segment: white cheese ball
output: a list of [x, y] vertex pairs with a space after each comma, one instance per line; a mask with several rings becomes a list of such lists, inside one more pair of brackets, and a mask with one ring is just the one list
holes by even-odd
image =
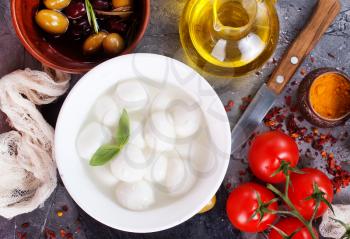
[[162, 184], [164, 183], [167, 176], [168, 166], [168, 161], [167, 157], [163, 154], [159, 154], [154, 157], [154, 159], [151, 165], [149, 166], [147, 170], [144, 178], [149, 181], [152, 182]]
[[121, 182], [117, 184], [116, 191], [116, 198], [119, 203], [124, 207], [131, 210], [140, 211], [148, 209], [155, 202], [155, 198], [154, 191], [151, 185], [145, 181], [140, 181], [133, 183], [125, 183]]
[[203, 120], [201, 111], [198, 105], [194, 104], [193, 106], [189, 106], [185, 103], [181, 103], [179, 102], [175, 104], [169, 109], [169, 110], [174, 122], [176, 134], [179, 138], [184, 138], [189, 137], [195, 134], [199, 129], [201, 125]]
[[109, 96], [104, 96], [99, 98], [96, 102], [94, 106], [94, 114], [100, 123], [101, 123], [109, 127], [112, 126], [116, 126], [114, 125], [118, 122], [120, 115], [120, 110], [117, 106], [113, 98]]
[[194, 141], [191, 145], [190, 152], [188, 160], [189, 166], [190, 166], [192, 171], [199, 176], [204, 176], [210, 174], [212, 174], [217, 168], [217, 161], [216, 154], [212, 151], [216, 151], [210, 147], [209, 142], [198, 142]]
[[145, 148], [145, 142], [143, 132], [143, 128], [144, 128], [141, 122], [137, 120], [131, 120], [130, 125], [130, 132], [129, 143], [134, 145], [142, 149]]
[[146, 171], [147, 166], [147, 159], [145, 155], [141, 149], [134, 145], [129, 144], [124, 147], [121, 152], [111, 163], [110, 167], [113, 175], [118, 179], [125, 182], [134, 182], [138, 181], [142, 179]]
[[114, 93], [114, 97], [118, 105], [122, 108], [124, 108], [129, 112], [137, 111], [143, 109], [147, 106], [149, 99], [148, 93], [145, 88], [139, 81], [135, 80], [127, 80], [129, 81], [124, 81], [118, 84], [116, 89]]
[[91, 172], [95, 182], [99, 183], [97, 184], [102, 184], [101, 188], [104, 187], [108, 187], [113, 186], [113, 187], [117, 184], [119, 180], [111, 173], [109, 164], [107, 164], [102, 166], [96, 167], [89, 167], [89, 169]]
[[79, 156], [85, 159], [90, 160], [99, 147], [103, 145], [103, 144], [110, 143], [112, 139], [112, 135], [109, 129], [96, 122], [92, 122], [87, 125], [83, 128], [78, 136], [76, 144], [77, 149]]
[[187, 193], [192, 189], [196, 182], [198, 175], [197, 175], [191, 171], [191, 169], [188, 164], [188, 162], [189, 161], [185, 160], [183, 162], [185, 165], [185, 174], [181, 184], [176, 187], [172, 188], [168, 193], [170, 196], [181, 196]]
[[[163, 158], [158, 158], [161, 159], [158, 166], [154, 171], [154, 175], [159, 175], [164, 176], [163, 171], [166, 166], [165, 178], [161, 178], [161, 180], [153, 181], [156, 188], [161, 192], [169, 196], [175, 197], [183, 195], [192, 189], [197, 179], [197, 175], [192, 171], [187, 159], [182, 157], [177, 151], [172, 151], [174, 152], [169, 152], [165, 154], [162, 154]], [[165, 166], [164, 160], [167, 164]], [[175, 148], [178, 149], [178, 147]]]
[[151, 114], [149, 118], [146, 123], [144, 133], [145, 140], [148, 146], [153, 149], [157, 151], [169, 151], [174, 149], [176, 139], [176, 135], [173, 121], [170, 115], [163, 111], [159, 111]]
[[166, 177], [163, 184], [166, 188], [169, 193], [176, 191], [181, 187], [184, 182], [186, 176], [185, 167], [184, 161], [177, 155], [171, 155], [168, 159], [167, 172]]
[[162, 111], [166, 111], [169, 107], [174, 99], [173, 98], [175, 97], [171, 97], [168, 92], [164, 93], [160, 93], [155, 97], [151, 105], [151, 112]]

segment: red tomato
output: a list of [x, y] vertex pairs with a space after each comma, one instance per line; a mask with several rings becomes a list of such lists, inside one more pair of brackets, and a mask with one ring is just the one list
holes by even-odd
[[[238, 229], [245, 232], [259, 232], [263, 231], [269, 227], [273, 223], [276, 218], [276, 215], [267, 213], [263, 217], [261, 221], [261, 215], [258, 214], [252, 217], [257, 209], [259, 208], [258, 199], [259, 194], [263, 203], [267, 203], [275, 198], [273, 193], [264, 187], [258, 184], [254, 183], [247, 183], [242, 185], [241, 185], [231, 192], [227, 202], [226, 209], [229, 218], [232, 224]], [[277, 210], [278, 204], [275, 202], [268, 206], [268, 209], [273, 210]]]
[[[312, 239], [312, 237], [310, 233], [307, 229], [298, 219], [294, 218], [287, 218], [282, 220], [275, 225], [275, 227], [279, 229], [289, 236], [294, 232], [298, 230], [301, 230], [295, 234], [292, 238], [295, 239]], [[268, 236], [269, 239], [283, 239], [283, 237], [274, 229], [272, 229]], [[315, 228], [313, 228], [314, 232], [319, 239], [318, 234]]]
[[298, 146], [292, 138], [285, 134], [279, 131], [270, 131], [256, 136], [251, 145], [248, 155], [249, 164], [252, 171], [255, 176], [265, 182], [272, 183], [282, 183], [286, 180], [285, 175], [281, 172], [274, 176], [271, 176], [280, 168], [282, 160], [289, 163], [291, 167], [295, 167], [299, 160], [299, 153]]
[[[319, 170], [311, 168], [305, 168], [301, 170], [305, 174], [291, 173], [291, 184], [289, 192], [289, 198], [296, 208], [301, 214], [305, 219], [311, 219], [313, 213], [317, 202], [313, 199], [306, 199], [314, 193], [314, 183], [319, 187], [320, 191], [324, 193], [324, 197], [330, 204], [333, 199], [333, 187], [331, 182], [325, 174]], [[320, 217], [327, 211], [328, 207], [326, 203], [322, 202], [321, 203], [317, 211], [316, 218]]]

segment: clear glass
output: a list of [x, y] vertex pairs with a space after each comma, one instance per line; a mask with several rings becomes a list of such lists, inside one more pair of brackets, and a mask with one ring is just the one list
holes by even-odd
[[189, 0], [185, 7], [183, 15], [180, 24], [180, 36], [183, 47], [190, 64], [199, 71], [205, 73], [216, 76], [229, 77], [240, 77], [258, 69], [269, 59], [276, 48], [279, 36], [279, 23], [273, 0]]

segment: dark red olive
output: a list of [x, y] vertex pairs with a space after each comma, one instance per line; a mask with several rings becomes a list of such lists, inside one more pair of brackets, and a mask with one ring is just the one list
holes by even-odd
[[70, 4], [64, 11], [66, 15], [69, 19], [77, 19], [82, 17], [86, 15], [86, 13], [85, 4], [81, 1], [72, 1]]
[[75, 40], [79, 40], [91, 34], [92, 30], [92, 29], [87, 19], [88, 18], [80, 18], [82, 19], [74, 20], [70, 26], [69, 31], [69, 35], [71, 39]]
[[109, 32], [115, 32], [120, 33], [122, 34], [126, 32], [128, 26], [125, 22], [121, 22], [120, 19], [110, 19], [108, 23], [108, 28]]
[[110, 1], [106, 0], [94, 0], [90, 3], [93, 5], [94, 9], [101, 10], [109, 10], [111, 7]]

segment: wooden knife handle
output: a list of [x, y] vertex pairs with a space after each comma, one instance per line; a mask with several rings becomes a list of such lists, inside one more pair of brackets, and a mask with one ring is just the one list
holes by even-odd
[[291, 79], [308, 54], [312, 51], [316, 44], [318, 43], [322, 36], [334, 20], [340, 11], [341, 7], [339, 0], [319, 0], [315, 11], [311, 19], [307, 25], [297, 38], [292, 44], [288, 51], [285, 54], [275, 70], [272, 75], [270, 79], [267, 83], [268, 87], [274, 91], [278, 95], [280, 94]]

